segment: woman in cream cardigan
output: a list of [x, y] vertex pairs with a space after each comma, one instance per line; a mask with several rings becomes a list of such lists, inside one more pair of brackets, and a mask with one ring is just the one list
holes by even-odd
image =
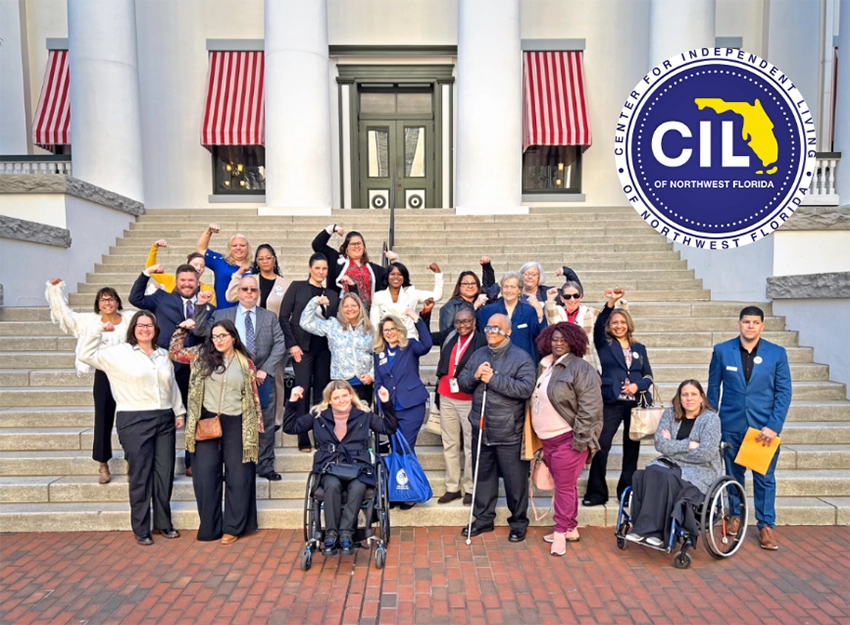
[[[279, 264], [274, 248], [268, 244], [261, 244], [256, 250], [254, 262], [249, 271], [259, 277], [261, 296], [257, 305], [279, 315], [282, 301], [289, 284], [280, 274]], [[280, 363], [275, 373], [275, 388], [276, 396], [275, 425], [282, 426], [285, 396], [284, 377], [285, 361]], [[240, 268], [232, 276], [226, 292], [226, 298], [228, 302], [233, 303], [238, 302], [238, 288], [242, 277], [246, 272], [247, 268]]]

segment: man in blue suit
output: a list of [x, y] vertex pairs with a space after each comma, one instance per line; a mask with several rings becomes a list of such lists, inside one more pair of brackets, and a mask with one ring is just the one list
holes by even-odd
[[[769, 447], [782, 430], [792, 398], [792, 384], [786, 349], [759, 338], [765, 326], [763, 310], [755, 306], [747, 306], [739, 314], [739, 337], [715, 346], [710, 364], [707, 400], [714, 406], [718, 406], [722, 386], [722, 401], [719, 405], [723, 441], [727, 444], [724, 455], [727, 472], [743, 485], [745, 480], [745, 468], [733, 462], [749, 426], [761, 432], [756, 440]], [[778, 448], [765, 475], [753, 473], [755, 507], [761, 549], [778, 550], [778, 544], [774, 536], [776, 483], [774, 474], [779, 454]], [[736, 534], [740, 521], [740, 501], [733, 500], [729, 531]]]

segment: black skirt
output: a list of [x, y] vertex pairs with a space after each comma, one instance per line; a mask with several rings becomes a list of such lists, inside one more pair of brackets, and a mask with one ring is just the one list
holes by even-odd
[[632, 480], [633, 492], [631, 506], [632, 527], [631, 532], [646, 537], [654, 536], [662, 539], [666, 546], [669, 542], [673, 519], [696, 539], [699, 533], [699, 524], [693, 509], [702, 503], [704, 495], [697, 487], [681, 478], [681, 468], [653, 465], [634, 473]]

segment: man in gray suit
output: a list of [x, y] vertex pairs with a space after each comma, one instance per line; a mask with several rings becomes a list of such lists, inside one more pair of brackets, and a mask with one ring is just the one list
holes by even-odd
[[240, 281], [238, 293], [239, 306], [214, 311], [210, 318], [208, 302], [209, 296], [200, 297], [194, 314], [195, 324], [194, 333], [198, 336], [207, 336], [216, 320], [228, 319], [234, 323], [242, 341], [248, 350], [257, 369], [257, 382], [263, 402], [263, 417], [265, 432], [260, 435], [259, 454], [257, 466], [257, 474], [270, 480], [277, 481], [281, 479], [274, 466], [275, 416], [275, 394], [274, 371], [286, 353], [285, 340], [277, 315], [257, 305], [261, 294], [257, 275], [244, 275]]

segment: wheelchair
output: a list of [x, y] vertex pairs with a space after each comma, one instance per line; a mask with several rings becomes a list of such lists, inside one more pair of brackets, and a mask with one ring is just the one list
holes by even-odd
[[[383, 458], [378, 454], [373, 454], [373, 463], [376, 485], [367, 487], [352, 537], [355, 549], [363, 548], [364, 542], [369, 549], [375, 543], [374, 558], [376, 568], [382, 569], [386, 561], [386, 549], [389, 544], [391, 535], [390, 516], [390, 503], [388, 498], [387, 471]], [[324, 502], [324, 491], [321, 485], [321, 474], [310, 472], [306, 486], [303, 519], [303, 526], [305, 546], [301, 559], [301, 570], [306, 571], [311, 568], [313, 553], [317, 551], [321, 552], [324, 540], [323, 518]], [[375, 435], [373, 449], [379, 449], [379, 436]], [[347, 494], [344, 490], [342, 497], [342, 504], [346, 501]]]
[[[742, 485], [729, 476], [723, 476], [714, 482], [700, 505], [694, 507], [694, 513], [700, 529], [705, 550], [715, 559], [729, 558], [736, 553], [743, 543], [747, 530], [749, 514], [746, 495]], [[681, 547], [673, 556], [673, 566], [678, 569], [686, 569], [691, 566], [692, 558], [689, 551], [696, 547], [697, 537], [678, 524], [675, 519], [671, 519], [670, 539], [666, 545], [656, 546], [649, 544], [645, 541], [634, 544], [671, 554], [681, 541]], [[627, 487], [621, 496], [615, 534], [617, 547], [624, 551], [630, 543], [626, 538], [632, 527], [631, 517], [629, 513], [631, 507], [632, 487]], [[733, 535], [728, 532], [727, 524], [731, 516], [730, 495], [738, 497], [741, 504], [741, 519], [737, 534]]]

